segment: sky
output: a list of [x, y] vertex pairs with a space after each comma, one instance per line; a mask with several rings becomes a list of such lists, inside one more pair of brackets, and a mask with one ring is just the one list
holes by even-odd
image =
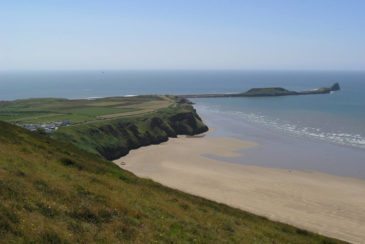
[[55, 70], [146, 69], [195, 69], [282, 70], [365, 70], [365, 1], [361, 0], [151, 0], [31, 0], [0, 0], [0, 70]]

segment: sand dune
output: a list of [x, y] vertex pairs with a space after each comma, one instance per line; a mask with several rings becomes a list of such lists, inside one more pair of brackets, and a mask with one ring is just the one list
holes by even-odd
[[228, 157], [234, 157], [238, 149], [245, 147], [254, 147], [255, 143], [228, 138], [202, 137], [196, 138], [180, 137], [159, 145], [155, 145], [134, 150], [128, 155], [114, 162], [121, 167], [143, 177], [150, 178], [167, 186], [246, 210], [250, 212], [265, 216], [271, 219], [287, 223], [329, 236], [356, 243], [365, 243], [365, 181], [314, 172], [306, 172], [291, 170], [267, 168], [234, 164], [213, 159], [207, 155], [216, 155]]

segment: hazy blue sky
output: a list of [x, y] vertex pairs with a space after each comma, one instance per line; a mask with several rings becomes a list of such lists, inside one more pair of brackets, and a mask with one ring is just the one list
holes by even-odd
[[341, 69], [365, 69], [365, 0], [359, 0], [236, 0], [167, 0], [131, 1], [103, 0], [1, 0], [0, 5], [0, 70], [17, 69]]

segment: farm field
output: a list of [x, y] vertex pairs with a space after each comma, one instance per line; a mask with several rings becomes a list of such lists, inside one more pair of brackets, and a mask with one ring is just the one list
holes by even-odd
[[75, 100], [54, 98], [44, 98], [9, 101], [0, 102], [0, 120], [12, 123], [22, 124], [33, 123], [51, 123], [51, 122], [67, 120], [72, 124], [84, 123], [108, 119], [114, 119], [129, 116], [140, 115], [156, 111], [163, 108], [166, 108], [174, 104], [174, 98], [167, 96], [138, 96], [134, 97], [113, 97], [94, 99], [79, 99]]

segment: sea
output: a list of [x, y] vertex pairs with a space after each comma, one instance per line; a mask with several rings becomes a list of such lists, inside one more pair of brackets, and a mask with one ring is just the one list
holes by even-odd
[[341, 90], [330, 94], [298, 96], [242, 98], [206, 98], [192, 99], [199, 114], [211, 129], [209, 136], [219, 136], [232, 137], [257, 142], [257, 147], [242, 150], [241, 155], [235, 158], [219, 158], [233, 163], [282, 168], [290, 170], [318, 171], [338, 175], [365, 179], [365, 72], [359, 71], [214, 71], [190, 71], [186, 70], [166, 71], [120, 71], [99, 70], [95, 71], [0, 71], [0, 100], [9, 100], [42, 97], [79, 98], [84, 99], [111, 96], [119, 96], [153, 94], [176, 94], [225, 93], [242, 92], [255, 87], [279, 87], [299, 91], [331, 86], [335, 81], [340, 84]]

